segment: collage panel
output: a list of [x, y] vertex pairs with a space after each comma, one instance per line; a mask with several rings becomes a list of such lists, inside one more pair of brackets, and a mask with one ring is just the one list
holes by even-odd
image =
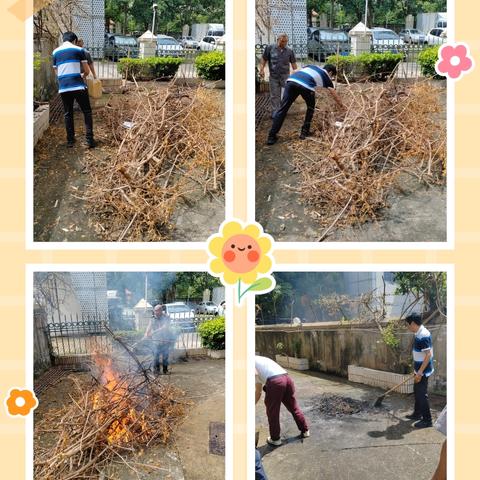
[[27, 55], [27, 71], [33, 73], [31, 94], [33, 109], [30, 151], [33, 198], [27, 199], [31, 220], [29, 242], [67, 245], [74, 242], [203, 242], [225, 218], [225, 79], [226, 37], [224, 0], [192, 1], [175, 0], [158, 2], [96, 0], [85, 2], [52, 0], [43, 3], [32, 19], [31, 57]]
[[453, 162], [453, 91], [447, 90], [447, 80], [435, 72], [439, 48], [451, 38], [446, 0], [428, 3], [407, 2], [404, 9], [394, 2], [364, 2], [287, 0], [283, 1], [255, 0], [255, 93], [251, 92], [255, 99], [255, 146], [255, 219], [279, 242], [324, 242], [333, 248], [342, 243], [376, 243], [381, 248], [403, 247], [409, 244], [439, 244], [440, 248], [450, 241], [453, 227], [452, 219], [453, 183], [447, 167], [447, 149], [449, 165]]
[[29, 273], [32, 287], [28, 294], [31, 300], [30, 327], [26, 344], [30, 345], [28, 368], [32, 373], [33, 390], [40, 403], [34, 413], [31, 435], [31, 457], [26, 459], [31, 479], [139, 479], [204, 480], [206, 471], [212, 480], [225, 480], [225, 316], [230, 308], [225, 301], [225, 288], [213, 277], [202, 271], [104, 271], [100, 265], [90, 269], [34, 269]]
[[435, 271], [391, 271], [354, 271], [297, 271], [293, 265], [288, 271], [276, 271], [276, 289], [257, 298], [255, 310], [255, 412], [255, 480], [303, 478], [368, 480], [372, 478], [437, 480], [446, 478], [447, 397], [450, 405], [449, 424], [449, 479], [454, 471], [454, 449], [453, 307], [451, 303], [453, 291], [453, 272], [446, 266], [435, 266]]

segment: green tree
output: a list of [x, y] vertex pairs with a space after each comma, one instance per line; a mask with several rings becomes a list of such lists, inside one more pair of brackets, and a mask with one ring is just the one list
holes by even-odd
[[447, 285], [446, 287], [447, 276], [445, 272], [399, 272], [394, 275], [395, 281], [398, 285], [395, 293], [405, 295], [409, 294], [414, 296], [415, 298], [423, 300], [424, 308], [425, 312], [431, 313], [436, 310], [445, 315], [447, 306], [446, 302], [447, 294]]

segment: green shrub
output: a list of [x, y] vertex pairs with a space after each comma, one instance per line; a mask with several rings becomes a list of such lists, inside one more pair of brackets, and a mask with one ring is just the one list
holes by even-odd
[[199, 76], [207, 80], [225, 80], [225, 53], [218, 51], [213, 51], [197, 56], [195, 63], [196, 69]]
[[143, 59], [121, 58], [117, 65], [119, 72], [129, 80], [133, 80], [133, 77], [139, 81], [153, 80], [163, 78], [169, 78], [174, 76], [183, 60], [179, 58], [167, 57], [151, 57]]
[[338, 81], [343, 82], [346, 76], [349, 81], [355, 81], [368, 78], [373, 81], [386, 81], [394, 71], [397, 66], [403, 59], [403, 54], [387, 52], [385, 53], [365, 53], [357, 56], [351, 55], [346, 56], [334, 55], [327, 58], [326, 62], [337, 66]]
[[225, 317], [221, 316], [204, 322], [200, 324], [198, 328], [198, 332], [202, 340], [204, 347], [213, 350], [225, 350]]
[[442, 79], [445, 78], [436, 73], [435, 69], [435, 65], [438, 59], [438, 53], [440, 46], [436, 46], [427, 48], [420, 52], [418, 56], [418, 62], [420, 65], [422, 74], [427, 77], [430, 77], [438, 79]]

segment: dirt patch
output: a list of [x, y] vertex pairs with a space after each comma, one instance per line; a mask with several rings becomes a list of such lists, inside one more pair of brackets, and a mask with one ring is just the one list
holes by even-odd
[[[75, 113], [77, 141], [73, 148], [66, 148], [65, 132], [62, 124], [52, 124], [34, 149], [34, 241], [76, 242], [99, 241], [116, 241], [120, 236], [121, 232], [106, 240], [107, 232], [102, 215], [108, 217], [108, 212], [99, 212], [98, 208], [92, 209], [92, 204], [88, 205], [88, 190], [94, 180], [88, 167], [92, 165], [103, 165], [107, 167], [115, 159], [116, 149], [111, 142], [112, 132], [106, 124], [100, 110], [95, 110], [94, 115], [94, 128], [98, 146], [90, 151], [82, 142], [84, 134], [83, 117], [79, 111]], [[171, 227], [155, 240], [202, 241], [215, 231], [224, 218], [224, 195], [220, 190], [213, 194], [208, 192], [194, 179], [185, 179], [187, 194], [180, 196], [171, 213]], [[169, 84], [159, 83], [155, 84], [158, 90], [165, 90]], [[121, 101], [123, 94], [118, 94], [113, 96]], [[217, 90], [218, 95], [223, 98], [224, 92]], [[214, 121], [222, 122], [223, 116]]]
[[318, 415], [323, 415], [326, 417], [340, 417], [362, 413], [368, 413], [377, 412], [380, 410], [372, 408], [372, 404], [368, 402], [351, 398], [328, 394], [323, 394], [316, 397], [310, 398], [306, 403], [309, 412]]

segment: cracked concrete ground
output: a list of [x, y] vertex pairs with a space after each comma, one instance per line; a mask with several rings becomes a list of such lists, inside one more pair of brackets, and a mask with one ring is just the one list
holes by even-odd
[[[260, 432], [258, 447], [268, 478], [278, 480], [304, 479], [367, 480], [377, 479], [402, 480], [430, 480], [437, 464], [441, 447], [445, 437], [433, 428], [418, 430], [412, 427], [413, 422], [406, 420], [404, 416], [412, 412], [413, 395], [393, 394], [384, 400], [380, 409], [374, 409], [373, 404], [378, 396], [382, 394], [383, 390], [349, 382], [343, 379], [314, 372], [304, 372], [288, 371], [296, 385], [297, 398], [310, 426], [311, 437], [302, 440], [292, 418], [285, 408], [281, 407], [282, 446], [274, 448], [267, 444], [268, 424], [262, 397], [256, 407], [256, 430]], [[315, 409], [315, 398], [323, 394], [333, 394], [369, 402], [373, 406], [357, 414], [338, 417], [326, 417]], [[431, 396], [432, 415], [435, 420], [447, 401], [445, 397]]]

